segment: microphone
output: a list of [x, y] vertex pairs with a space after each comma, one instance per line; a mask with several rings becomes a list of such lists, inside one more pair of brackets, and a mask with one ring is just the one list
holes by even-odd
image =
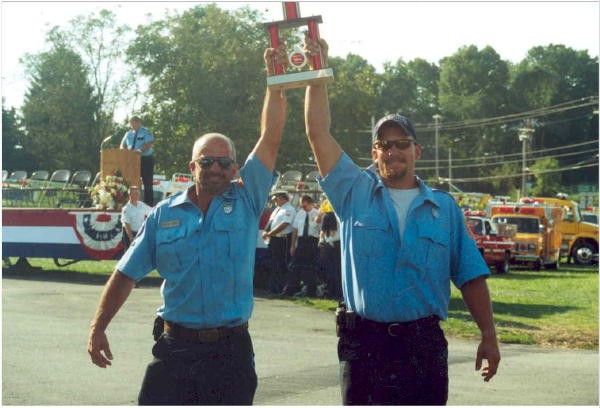
[[116, 132], [114, 134], [110, 135], [103, 139], [102, 143], [101, 141], [100, 150], [104, 149], [103, 148], [103, 145], [110, 140], [115, 136]]

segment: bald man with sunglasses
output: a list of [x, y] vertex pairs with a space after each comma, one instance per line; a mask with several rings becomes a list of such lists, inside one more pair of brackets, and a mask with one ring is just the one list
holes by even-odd
[[[415, 166], [423, 151], [414, 128], [406, 117], [396, 114], [386, 115], [378, 121], [373, 132], [371, 153], [374, 163], [367, 169], [359, 168], [342, 149], [330, 133], [330, 115], [326, 84], [307, 86], [305, 106], [306, 132], [320, 172], [319, 182], [330, 201], [340, 221], [342, 256], [342, 282], [344, 303], [337, 311], [338, 350], [343, 405], [446, 405], [448, 395], [448, 348], [439, 321], [447, 318], [451, 281], [462, 293], [463, 298], [481, 333], [481, 341], [475, 357], [475, 370], [481, 369], [484, 358], [488, 364], [482, 371], [483, 381], [489, 381], [496, 373], [500, 358], [490, 298], [485, 279], [489, 270], [466, 230], [462, 212], [450, 194], [428, 187], [415, 173]], [[325, 42], [316, 43], [307, 41], [306, 53], [312, 55], [321, 49], [326, 61], [327, 47]]]
[[[218, 133], [205, 134], [194, 143], [189, 168], [194, 177], [194, 186], [159, 203], [148, 216], [136, 239], [117, 265], [102, 294], [98, 308], [90, 327], [88, 349], [92, 362], [100, 367], [110, 366], [113, 358], [105, 332], [109, 323], [123, 304], [138, 281], [155, 269], [164, 280], [161, 290], [163, 305], [158, 308], [154, 334], [156, 342], [152, 350], [154, 358], [147, 368], [138, 399], [139, 405], [251, 405], [257, 385], [252, 342], [248, 330], [248, 323], [253, 307], [253, 269], [259, 219], [276, 178], [273, 171], [284, 127], [286, 103], [284, 92], [267, 90], [263, 107], [260, 139], [242, 167], [238, 167], [234, 143], [229, 137]], [[264, 56], [268, 74], [272, 75], [272, 57], [280, 61], [284, 56], [282, 50], [267, 49]]]

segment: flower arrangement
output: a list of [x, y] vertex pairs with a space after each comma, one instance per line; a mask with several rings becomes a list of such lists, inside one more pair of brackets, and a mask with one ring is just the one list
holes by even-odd
[[128, 184], [122, 176], [121, 172], [117, 169], [113, 174], [105, 176], [101, 181], [90, 189], [90, 194], [96, 207], [100, 209], [116, 209], [127, 202], [128, 196]]

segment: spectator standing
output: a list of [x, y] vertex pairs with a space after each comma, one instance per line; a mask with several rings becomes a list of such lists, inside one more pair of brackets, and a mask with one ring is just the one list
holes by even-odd
[[147, 128], [143, 127], [141, 120], [138, 116], [132, 116], [129, 121], [131, 129], [125, 133], [120, 145], [120, 149], [126, 149], [131, 150], [137, 153], [141, 156], [140, 167], [140, 173], [144, 190], [144, 197], [143, 201], [149, 206], [153, 206], [153, 171], [154, 165], [153, 150], [152, 146], [155, 139]]
[[269, 282], [269, 286], [272, 292], [284, 295], [290, 295], [288, 288], [284, 286], [288, 276], [288, 270], [289, 252], [291, 239], [292, 225], [295, 215], [295, 210], [289, 202], [289, 195], [285, 192], [277, 192], [272, 195], [275, 202], [276, 207], [270, 216], [262, 236], [264, 240], [268, 241], [268, 245], [271, 252], [272, 262], [272, 267]]
[[125, 249], [128, 249], [152, 208], [143, 202], [139, 201], [140, 191], [138, 186], [130, 186], [128, 191], [129, 199], [127, 204], [122, 208], [121, 219], [124, 231], [123, 237], [125, 245]]
[[313, 207], [314, 203], [312, 197], [308, 195], [302, 195], [300, 204], [301, 209], [296, 213], [291, 237], [290, 254], [292, 258], [290, 274], [287, 284], [291, 291], [299, 286], [299, 282], [302, 281], [303, 285], [300, 292], [295, 294], [299, 296], [316, 296], [316, 268], [318, 257], [318, 247], [320, 226], [317, 222], [318, 210]]

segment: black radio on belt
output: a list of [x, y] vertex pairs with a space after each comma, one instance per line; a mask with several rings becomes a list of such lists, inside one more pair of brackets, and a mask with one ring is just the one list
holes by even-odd
[[158, 341], [164, 330], [164, 320], [159, 316], [157, 316], [154, 322], [152, 335], [153, 334], [154, 341]]
[[341, 301], [335, 311], [336, 319], [336, 333], [338, 337], [344, 332], [348, 330], [353, 330], [356, 328], [356, 324], [357, 316], [355, 312], [348, 310], [346, 305]]

